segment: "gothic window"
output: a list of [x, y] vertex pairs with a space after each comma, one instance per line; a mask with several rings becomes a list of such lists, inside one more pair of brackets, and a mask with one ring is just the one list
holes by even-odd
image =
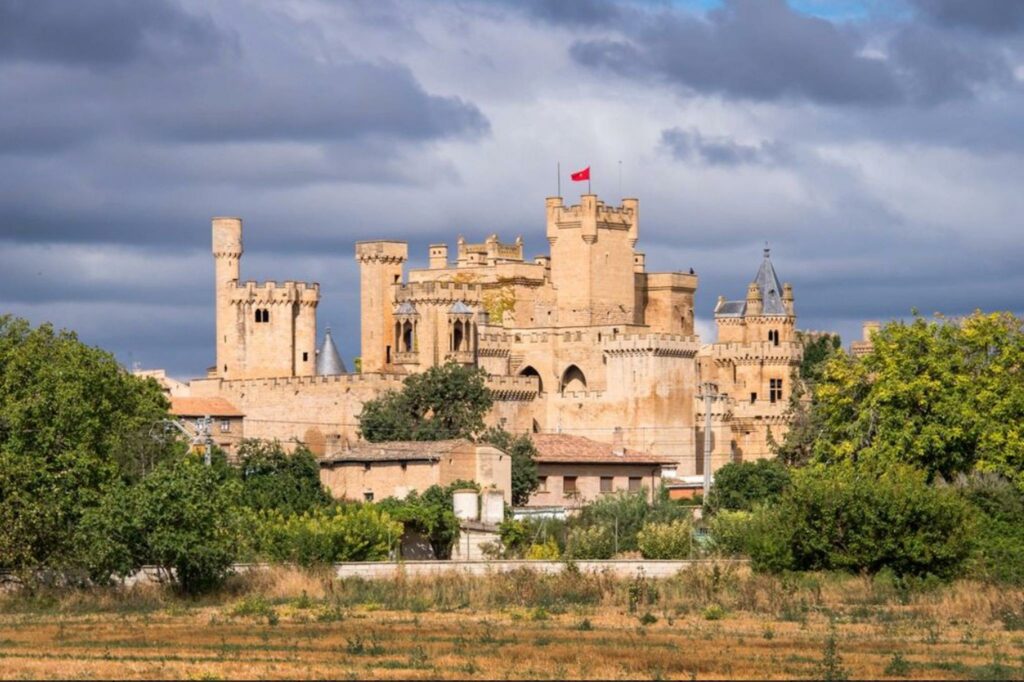
[[778, 330], [769, 330], [768, 335], [769, 341], [773, 343], [775, 346], [779, 346], [779, 334]]
[[463, 350], [464, 333], [463, 324], [461, 321], [457, 321], [453, 327], [452, 342], [452, 351], [459, 351]]
[[770, 402], [775, 403], [782, 400], [782, 386], [783, 382], [782, 379], [770, 379]]
[[538, 371], [534, 367], [530, 366], [525, 366], [519, 373], [520, 376], [532, 376], [537, 377], [538, 383], [538, 392], [543, 393], [543, 385], [542, 380]]
[[587, 387], [586, 377], [580, 368], [574, 364], [569, 366], [564, 372], [562, 376], [561, 388], [563, 392], [567, 390], [570, 391], [585, 391]]
[[403, 322], [402, 331], [402, 336], [403, 352], [412, 352], [414, 349], [414, 341], [413, 324], [409, 321]]
[[255, 322], [258, 323], [262, 322], [262, 310], [260, 309], [256, 309], [255, 312]]
[[256, 309], [255, 314], [255, 323], [264, 323], [269, 322], [269, 310], [265, 309]]

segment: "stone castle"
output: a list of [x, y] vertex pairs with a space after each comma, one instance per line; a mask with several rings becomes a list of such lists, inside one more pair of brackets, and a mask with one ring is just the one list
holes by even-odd
[[[430, 244], [427, 269], [406, 269], [408, 243], [384, 240], [358, 242], [355, 247], [361, 286], [361, 372], [346, 374], [329, 333], [319, 352], [316, 347], [316, 312], [320, 295], [317, 283], [241, 282], [242, 222], [236, 218], [215, 218], [212, 223], [216, 281], [216, 363], [206, 378], [192, 381], [191, 395], [226, 398], [246, 415], [246, 436], [302, 441], [322, 455], [357, 441], [362, 402], [401, 386], [402, 377], [448, 361], [484, 368], [496, 402], [488, 420], [511, 431], [572, 434], [673, 458], [681, 475], [702, 473], [706, 404], [711, 404], [711, 464], [770, 456], [769, 439], [783, 436], [791, 379], [803, 356], [797, 333], [792, 286], [779, 283], [767, 250], [743, 301], [719, 300], [714, 311], [718, 340], [703, 345], [694, 330], [694, 297], [699, 281], [693, 271], [648, 273], [644, 254], [636, 249], [640, 227], [638, 199], [623, 199], [619, 207], [608, 206], [594, 194], [584, 194], [578, 205], [565, 205], [559, 196], [546, 199], [548, 254], [525, 259], [522, 238], [503, 244], [495, 234], [478, 244], [458, 239], [453, 259], [446, 244]], [[713, 383], [714, 401], [697, 399]]]

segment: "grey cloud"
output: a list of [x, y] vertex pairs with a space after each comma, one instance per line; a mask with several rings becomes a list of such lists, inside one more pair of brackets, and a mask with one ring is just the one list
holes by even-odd
[[623, 17], [625, 10], [618, 4], [609, 0], [525, 0], [511, 5], [525, 11], [533, 17], [552, 24], [578, 26], [605, 24]]
[[0, 59], [56, 63], [74, 67], [112, 67], [141, 59], [162, 58], [191, 61], [215, 55], [229, 40], [208, 18], [188, 13], [170, 0], [91, 0], [87, 2], [52, 0], [5, 0], [0, 6]]
[[755, 145], [742, 144], [727, 136], [706, 136], [698, 130], [683, 130], [679, 128], [672, 128], [661, 131], [661, 146], [669, 151], [676, 160], [685, 161], [696, 160], [714, 166], [733, 166], [745, 164], [773, 164], [783, 162], [789, 158], [789, 154], [779, 142], [771, 141]]
[[920, 13], [936, 24], [954, 27], [965, 27], [989, 33], [1008, 33], [1018, 31], [1024, 28], [1024, 4], [1016, 0], [910, 0]]
[[804, 98], [834, 104], [883, 104], [899, 100], [899, 86], [885, 62], [860, 55], [865, 40], [852, 30], [842, 30], [826, 20], [794, 12], [783, 0], [728, 0], [724, 7], [708, 13], [707, 21], [675, 12], [658, 12], [637, 30], [627, 30], [628, 40], [604, 38], [577, 42], [569, 49], [578, 63], [601, 67], [627, 75], [651, 74], [695, 91], [761, 99]]

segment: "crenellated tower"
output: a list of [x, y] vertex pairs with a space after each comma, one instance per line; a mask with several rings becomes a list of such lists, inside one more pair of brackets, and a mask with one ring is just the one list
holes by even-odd
[[212, 248], [215, 264], [216, 306], [216, 364], [212, 375], [225, 379], [238, 379], [307, 376], [315, 375], [316, 343], [316, 309], [319, 302], [319, 284], [290, 281], [279, 284], [273, 281], [263, 282], [240, 282], [240, 263], [243, 252], [242, 239], [242, 220], [238, 218], [219, 217], [212, 220]]
[[394, 338], [394, 312], [395, 288], [402, 283], [404, 263], [408, 260], [408, 244], [403, 241], [376, 240], [356, 243], [355, 256], [360, 268], [361, 346], [361, 372], [383, 372], [394, 365], [397, 349]]

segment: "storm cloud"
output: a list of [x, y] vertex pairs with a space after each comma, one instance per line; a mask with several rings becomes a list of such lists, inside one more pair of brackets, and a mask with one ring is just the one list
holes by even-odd
[[[856, 334], [861, 319], [906, 316], [911, 309], [960, 315], [976, 307], [1020, 310], [1023, 198], [1018, 188], [1024, 167], [1024, 11], [1018, 2], [921, 0], [861, 4], [841, 16], [826, 3], [767, 0], [632, 2], [615, 0], [439, 3], [425, 0], [251, 2], [247, 0], [102, 0], [78, 2], [10, 0], [0, 6], [0, 310], [77, 329], [85, 340], [112, 349], [123, 362], [165, 367], [183, 377], [200, 375], [213, 357], [211, 215], [241, 215], [245, 221], [244, 278], [321, 282], [320, 326], [330, 325], [348, 361], [358, 350], [358, 280], [352, 242], [376, 237], [409, 240], [412, 267], [422, 266], [430, 242], [524, 235], [528, 255], [545, 252], [543, 198], [557, 191], [555, 169], [593, 168], [593, 189], [610, 203], [631, 194], [643, 204], [640, 243], [650, 269], [698, 271], [697, 316], [707, 330], [716, 296], [742, 296], [767, 240], [781, 278], [794, 283], [800, 326]], [[570, 201], [580, 188], [562, 177], [562, 191]]]

